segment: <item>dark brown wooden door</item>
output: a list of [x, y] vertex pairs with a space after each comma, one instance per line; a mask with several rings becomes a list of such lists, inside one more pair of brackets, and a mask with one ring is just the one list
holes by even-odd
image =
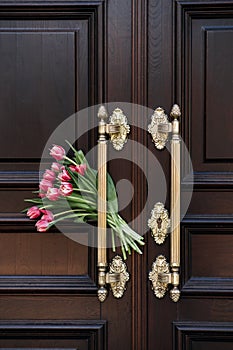
[[[86, 107], [107, 101], [130, 101], [132, 93], [132, 34], [133, 30], [132, 11], [137, 13], [131, 1], [76, 0], [14, 1], [0, 1], [0, 102], [1, 126], [0, 157], [0, 290], [0, 349], [77, 349], [82, 350], [93, 349], [131, 349], [137, 341], [137, 327], [133, 326], [137, 319], [136, 295], [131, 282], [123, 299], [119, 301], [110, 296], [102, 306], [97, 299], [97, 278], [96, 274], [97, 256], [96, 249], [72, 241], [55, 229], [45, 234], [36, 233], [34, 225], [21, 211], [25, 206], [24, 199], [32, 196], [31, 192], [38, 189], [38, 172], [41, 154], [48, 138], [58, 125], [74, 113]], [[86, 134], [78, 143], [85, 153], [97, 143], [97, 132], [93, 135]], [[72, 229], [85, 239], [90, 236], [90, 229], [83, 226], [77, 226]], [[136, 262], [128, 261], [129, 271], [136, 270]], [[131, 177], [130, 166], [126, 176]], [[130, 207], [127, 214], [130, 219], [131, 212]]]
[[[163, 105], [169, 111], [175, 101], [182, 106], [182, 136], [190, 153], [194, 170], [194, 188], [192, 200], [187, 213], [181, 224], [181, 300], [176, 304], [172, 303], [167, 295], [164, 300], [156, 300], [152, 293], [148, 294], [149, 315], [148, 319], [153, 321], [149, 324], [148, 349], [193, 349], [231, 349], [233, 345], [233, 305], [232, 301], [233, 283], [233, 262], [232, 193], [233, 169], [232, 164], [233, 136], [232, 132], [233, 112], [232, 103], [233, 79], [233, 1], [164, 1], [149, 1], [148, 78], [148, 105]], [[150, 264], [158, 254], [163, 253], [169, 257], [169, 243], [164, 250], [156, 246], [149, 237], [148, 260]], [[182, 199], [189, 187], [189, 178], [184, 176], [187, 164], [182, 163]]]
[[[0, 158], [0, 349], [23, 349], [168, 350], [233, 349], [233, 282], [232, 189], [233, 181], [232, 150], [233, 32], [233, 1], [122, 0], [36, 0], [0, 0], [0, 116], [1, 123]], [[179, 103], [182, 111], [182, 136], [190, 153], [194, 169], [194, 191], [189, 209], [181, 224], [181, 299], [176, 305], [166, 296], [162, 301], [155, 298], [147, 275], [157, 255], [164, 254], [169, 259], [169, 240], [161, 247], [157, 246], [149, 233], [145, 237], [146, 244], [142, 256], [133, 254], [126, 262], [131, 275], [124, 298], [115, 300], [111, 294], [102, 305], [97, 301], [96, 250], [73, 241], [55, 230], [45, 234], [36, 233], [33, 223], [20, 213], [25, 206], [24, 202], [38, 186], [38, 170], [41, 153], [49, 136], [58, 125], [73, 113], [88, 106], [109, 101], [131, 102], [154, 108], [162, 105], [168, 112], [174, 102]], [[142, 157], [146, 170], [152, 165], [147, 163], [147, 150], [153, 152], [163, 167], [169, 188], [170, 170], [170, 159], [167, 151], [157, 151], [152, 143], [150, 135], [139, 128], [132, 128], [130, 138], [147, 147], [132, 150], [132, 162], [123, 167], [113, 163], [109, 169], [115, 180], [128, 177], [132, 182], [135, 192], [132, 202], [123, 213], [128, 221], [141, 211], [147, 197], [146, 179], [134, 164], [135, 158]], [[85, 152], [96, 144], [96, 133], [84, 137], [79, 143]], [[190, 189], [189, 178], [184, 176], [187, 164], [182, 164], [182, 197]], [[130, 123], [138, 126], [137, 117], [147, 130], [149, 116], [133, 115]], [[135, 229], [140, 232], [150, 215], [151, 206]], [[82, 225], [75, 228], [85, 238], [91, 233]], [[165, 206], [169, 208], [169, 194]]]

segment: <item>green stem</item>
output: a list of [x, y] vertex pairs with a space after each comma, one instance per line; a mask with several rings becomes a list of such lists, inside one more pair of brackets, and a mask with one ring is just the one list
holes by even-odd
[[70, 147], [73, 151], [75, 154], [76, 150], [68, 140], [65, 140], [65, 141]]
[[75, 196], [67, 196], [67, 199], [70, 200], [70, 199], [75, 201], [76, 202], [81, 202], [85, 204], [88, 204], [96, 206], [96, 203], [93, 202], [85, 198], [85, 199], [81, 196], [77, 195]]
[[[55, 214], [54, 217], [55, 217], [66, 214], [72, 212], [79, 212], [83, 210], [86, 214], [87, 215], [86, 211], [84, 210], [86, 209], [73, 209], [71, 210], [66, 211], [59, 213]], [[89, 213], [88, 214], [89, 216]]]
[[[111, 216], [113, 220], [108, 216], [108, 222], [112, 224], [117, 228], [119, 227], [130, 236], [139, 243], [143, 245], [144, 245], [144, 242], [142, 242], [143, 238], [142, 236], [141, 236], [137, 233], [129, 228], [129, 226], [122, 219], [120, 223], [119, 217], [120, 218], [121, 218], [118, 214], [118, 216], [113, 215], [115, 216]], [[121, 224], [124, 223], [124, 225]]]
[[78, 165], [76, 162], [69, 158], [69, 157], [66, 156], [63, 158], [67, 160], [76, 166]]
[[[80, 215], [78, 213], [71, 215], [67, 215], [63, 217], [53, 221], [52, 224], [56, 224], [56, 223], [65, 219], [72, 218], [76, 218], [77, 216], [79, 217], [83, 217], [84, 215], [84, 217], [88, 214], [83, 215], [85, 214], [80, 214]], [[90, 215], [89, 213], [88, 215]]]
[[114, 253], [116, 251], [115, 244], [115, 238], [113, 229], [111, 229], [112, 241], [112, 247]]
[[53, 205], [47, 205], [40, 207], [40, 209], [45, 209], [53, 207]]

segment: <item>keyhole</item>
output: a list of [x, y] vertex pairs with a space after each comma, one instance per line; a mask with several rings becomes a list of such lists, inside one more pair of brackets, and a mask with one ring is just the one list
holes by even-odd
[[158, 229], [161, 229], [162, 221], [161, 217], [160, 216], [157, 220]]

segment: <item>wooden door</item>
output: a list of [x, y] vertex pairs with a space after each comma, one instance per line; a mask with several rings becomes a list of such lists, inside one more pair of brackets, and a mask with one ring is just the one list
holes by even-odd
[[[96, 249], [72, 241], [55, 229], [45, 234], [37, 234], [34, 225], [21, 211], [26, 205], [23, 199], [32, 197], [32, 191], [38, 190], [38, 173], [41, 154], [48, 138], [58, 125], [75, 112], [87, 107], [108, 100], [130, 100], [131, 75], [129, 68], [131, 57], [131, 3], [122, 1], [119, 9], [119, 1], [59, 1], [20, 1], [0, 1], [0, 101], [1, 119], [0, 184], [1, 190], [0, 213], [0, 315], [0, 349], [96, 349], [130, 348], [132, 341], [132, 290], [130, 286], [124, 298], [119, 303], [111, 297], [101, 306], [97, 298], [97, 283], [96, 270], [97, 258]], [[85, 134], [79, 146], [86, 152], [97, 143], [97, 132], [93, 138]], [[72, 228], [84, 237], [89, 237], [90, 229], [80, 225]]]
[[[162, 105], [168, 112], [175, 101], [182, 106], [182, 136], [189, 150], [194, 170], [194, 187], [192, 200], [187, 213], [181, 224], [181, 300], [176, 304], [170, 300], [168, 295], [162, 300], [156, 300], [152, 293], [148, 293], [148, 320], [154, 320], [149, 323], [148, 349], [193, 349], [229, 349], [233, 347], [233, 305], [232, 301], [233, 275], [232, 261], [233, 257], [232, 223], [232, 186], [233, 176], [232, 157], [233, 143], [232, 132], [233, 110], [232, 105], [233, 75], [233, 24], [232, 17], [233, 1], [168, 1], [149, 1], [149, 31], [148, 48], [149, 52], [148, 69], [148, 105]], [[161, 253], [169, 256], [169, 242], [163, 250], [149, 239], [148, 255], [150, 264]], [[182, 199], [189, 187], [189, 178], [184, 176], [186, 164], [181, 165]]]
[[[232, 236], [232, 189], [233, 179], [232, 156], [232, 84], [233, 1], [123, 0], [6, 0], [0, 0], [0, 112], [1, 118], [0, 161], [0, 349], [107, 349], [112, 350], [231, 349], [233, 341], [232, 266], [233, 241]], [[157, 255], [164, 254], [169, 259], [169, 240], [161, 247], [157, 247], [149, 232], [145, 237], [146, 244], [142, 256], [134, 254], [126, 261], [131, 276], [124, 297], [118, 301], [111, 296], [101, 305], [97, 299], [96, 249], [78, 244], [55, 230], [42, 234], [36, 233], [33, 223], [20, 213], [25, 206], [24, 198], [29, 198], [38, 187], [38, 169], [42, 150], [49, 136], [58, 125], [73, 113], [88, 106], [109, 101], [131, 102], [154, 108], [162, 105], [168, 112], [174, 102], [180, 103], [182, 112], [181, 133], [190, 153], [194, 169], [194, 192], [188, 212], [181, 224], [181, 299], [176, 305], [167, 296], [161, 300], [155, 299], [148, 276], [151, 266]], [[123, 214], [128, 221], [140, 212], [147, 199], [147, 180], [134, 164], [135, 158], [142, 157], [146, 168], [151, 166], [147, 161], [147, 150], [153, 152], [163, 167], [169, 188], [170, 174], [170, 158], [168, 152], [155, 150], [149, 134], [140, 128], [132, 128], [130, 138], [147, 147], [132, 150], [132, 162], [122, 168], [115, 164], [110, 165], [110, 171], [116, 181], [123, 177], [132, 180], [135, 196]], [[97, 133], [85, 135], [80, 144], [85, 152], [96, 144], [97, 137]], [[189, 190], [189, 178], [183, 177], [186, 164], [182, 164], [182, 196]], [[137, 126], [136, 117], [148, 128], [149, 116], [133, 116], [130, 123]], [[140, 231], [150, 215], [151, 208], [148, 204], [147, 213], [135, 229]], [[82, 226], [75, 228], [85, 238], [91, 233]], [[169, 210], [169, 194], [165, 204]], [[109, 251], [109, 259], [113, 254]]]

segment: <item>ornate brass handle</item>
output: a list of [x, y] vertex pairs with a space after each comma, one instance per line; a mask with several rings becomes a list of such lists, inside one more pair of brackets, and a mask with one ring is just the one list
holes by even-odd
[[[179, 125], [180, 109], [178, 105], [173, 105], [170, 116], [174, 119], [170, 124], [166, 115], [162, 108], [157, 108], [153, 114], [151, 123], [148, 128], [148, 130], [152, 135], [156, 148], [163, 149], [167, 141], [169, 133], [172, 133], [171, 142], [171, 247], [170, 268], [164, 256], [158, 256], [152, 266], [152, 270], [149, 274], [149, 278], [152, 283], [152, 288], [156, 297], [161, 298], [165, 295], [169, 284], [174, 285], [170, 292], [171, 299], [175, 302], [179, 301], [180, 293], [178, 288], [179, 284], [180, 252], [180, 146]], [[152, 230], [156, 243], [161, 244], [165, 239], [167, 235], [167, 230], [170, 224], [166, 210], [161, 203], [157, 203], [152, 212], [152, 216], [148, 223], [149, 226]], [[164, 230], [161, 229], [163, 222], [164, 224]], [[159, 206], [160, 212], [156, 211]]]
[[107, 298], [107, 290], [106, 285], [109, 283], [114, 297], [118, 298], [122, 297], [125, 290], [126, 283], [129, 279], [129, 276], [126, 265], [118, 255], [114, 257], [109, 267], [109, 272], [107, 272], [108, 263], [107, 262], [106, 239], [106, 232], [107, 204], [106, 200], [107, 196], [107, 142], [106, 135], [109, 134], [113, 147], [117, 150], [121, 150], [126, 142], [129, 131], [129, 127], [127, 124], [127, 120], [122, 111], [118, 108], [113, 111], [109, 124], [106, 123], [108, 118], [107, 112], [104, 106], [101, 106], [98, 111], [99, 125], [98, 156], [98, 282], [99, 286], [98, 293], [98, 299], [102, 302]]

